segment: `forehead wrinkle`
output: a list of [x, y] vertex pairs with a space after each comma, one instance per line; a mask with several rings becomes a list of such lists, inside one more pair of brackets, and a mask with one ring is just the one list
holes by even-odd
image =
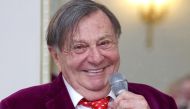
[[[86, 24], [95, 25], [99, 28], [100, 28], [100, 29], [105, 27], [107, 25], [110, 25], [110, 28], [111, 26], [113, 30], [112, 22], [110, 20], [106, 14], [100, 10], [98, 10], [94, 12], [89, 14], [89, 15], [86, 16], [81, 19], [78, 25], [78, 27], [82, 24], [86, 29], [90, 29], [87, 27], [85, 27]], [[104, 24], [99, 23], [99, 21], [104, 22]], [[97, 19], [93, 19], [94, 17], [99, 18]], [[105, 23], [106, 25], [104, 25]]]
[[[112, 25], [108, 17], [102, 12], [98, 10], [99, 11], [96, 11], [82, 18], [78, 23], [76, 30], [73, 35], [72, 40], [78, 42], [85, 42], [83, 41], [91, 43], [93, 41], [97, 41], [101, 39], [105, 39], [103, 38], [110, 36], [115, 36], [115, 31], [114, 33]], [[101, 24], [97, 21], [98, 20], [92, 19], [94, 20], [90, 19], [94, 17], [99, 18], [101, 17], [101, 19], [100, 21], [105, 23], [107, 25]], [[112, 31], [109, 31], [111, 30], [106, 28], [110, 26]], [[82, 36], [84, 33], [85, 31], [85, 36], [86, 37]], [[92, 25], [92, 27], [89, 27], [89, 25]], [[102, 19], [103, 16], [104, 19]], [[94, 25], [96, 26], [93, 26]], [[94, 34], [95, 33], [97, 34]]]
[[[73, 43], [78, 42], [78, 43], [82, 42], [80, 43], [89, 42], [93, 42], [94, 40], [90, 40], [89, 38], [85, 38], [85, 39], [80, 38], [80, 36], [75, 37], [77, 36], [73, 37]], [[105, 34], [101, 36], [99, 36], [96, 40], [95, 38], [95, 43], [97, 41], [103, 40], [107, 38], [113, 38], [111, 39], [116, 38], [115, 35], [109, 34]]]

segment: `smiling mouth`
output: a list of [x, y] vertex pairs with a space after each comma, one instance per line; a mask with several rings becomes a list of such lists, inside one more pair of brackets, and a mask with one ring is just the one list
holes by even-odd
[[97, 68], [84, 70], [83, 71], [90, 74], [96, 74], [100, 73], [100, 74], [108, 67], [110, 66], [108, 65], [109, 66], [105, 66], [100, 68], [95, 69]]
[[95, 69], [85, 70], [86, 72], [91, 73], [99, 73], [103, 71], [105, 69], [101, 68], [103, 69]]
[[92, 69], [83, 70], [83, 71], [89, 74], [93, 74], [102, 73], [106, 67], [102, 67], [104, 68]]

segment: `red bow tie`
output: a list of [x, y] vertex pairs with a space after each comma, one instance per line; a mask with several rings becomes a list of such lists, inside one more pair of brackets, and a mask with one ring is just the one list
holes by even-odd
[[110, 97], [108, 97], [94, 101], [89, 101], [84, 98], [79, 101], [79, 104], [87, 107], [91, 107], [93, 109], [107, 109], [108, 108], [108, 104], [110, 99]]

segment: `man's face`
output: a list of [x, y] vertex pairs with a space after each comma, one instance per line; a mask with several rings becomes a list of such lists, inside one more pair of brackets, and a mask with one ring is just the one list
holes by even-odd
[[60, 67], [64, 77], [71, 86], [76, 90], [80, 90], [99, 91], [108, 90], [109, 92], [110, 87], [108, 81], [109, 78], [111, 74], [118, 71], [119, 63], [120, 59], [119, 61], [118, 40], [116, 34], [115, 34], [111, 23], [107, 16], [101, 11], [97, 11], [85, 17], [79, 22], [77, 31], [75, 32], [73, 37], [73, 41], [71, 45], [71, 50], [68, 52], [64, 52], [64, 46], [60, 53], [58, 53], [58, 63]]

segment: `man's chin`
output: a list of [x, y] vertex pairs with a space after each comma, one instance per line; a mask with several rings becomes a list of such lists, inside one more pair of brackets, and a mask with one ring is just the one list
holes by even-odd
[[96, 91], [102, 91], [106, 89], [108, 87], [106, 85], [100, 84], [102, 85], [98, 84], [92, 84], [89, 86], [89, 90], [94, 91], [98, 92]]

